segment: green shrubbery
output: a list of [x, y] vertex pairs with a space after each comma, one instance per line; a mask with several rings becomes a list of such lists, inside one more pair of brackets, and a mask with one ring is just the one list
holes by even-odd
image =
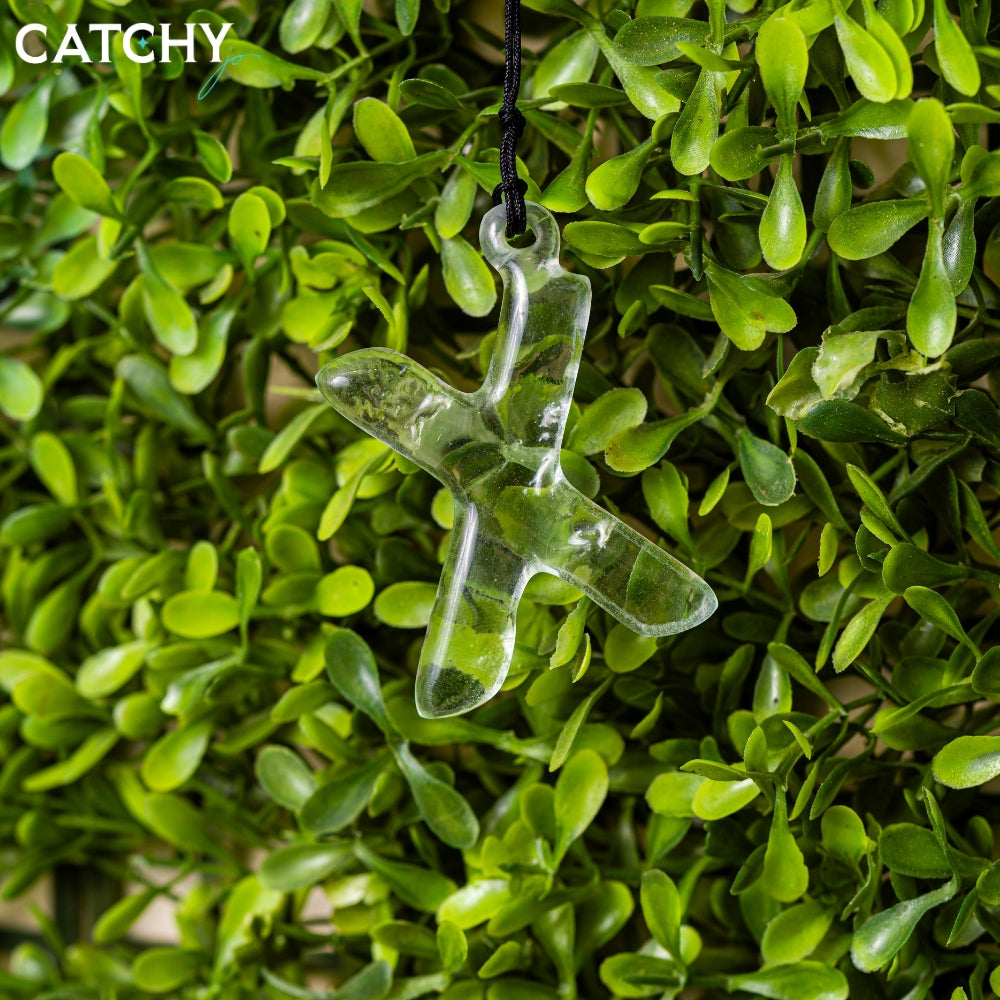
[[[794, 0], [789, 5], [640, 0], [635, 8], [536, 0], [525, 14], [523, 177], [564, 226], [563, 262], [592, 278], [595, 304], [563, 461], [600, 501], [656, 537], [714, 586], [722, 604], [709, 625], [662, 641], [635, 636], [558, 581], [536, 577], [520, 607], [516, 655], [505, 693], [468, 718], [424, 722], [413, 710], [413, 674], [452, 514], [438, 485], [338, 418], [313, 389], [314, 370], [334, 352], [377, 343], [406, 351], [464, 389], [480, 382], [498, 317], [495, 278], [474, 243], [496, 182], [501, 43], [482, 24], [485, 8], [408, 0], [363, 8], [354, 0], [217, 5], [11, 0], [0, 21], [2, 309], [0, 515], [0, 871], [6, 900], [52, 875], [59, 905], [26, 940], [12, 936], [0, 996], [61, 998], [444, 997], [454, 1000], [749, 994], [786, 1000], [985, 996], [1000, 940], [1000, 863], [994, 865], [997, 805], [980, 787], [1000, 773], [1000, 668], [993, 643], [1000, 576], [1000, 418], [995, 401], [1000, 152], [988, 152], [1000, 113], [1000, 60], [989, 2]], [[209, 62], [136, 65], [115, 46], [113, 66], [19, 62], [12, 41], [21, 23], [45, 23], [52, 54], [66, 22], [235, 22], [230, 65], [202, 100]], [[153, 949], [130, 938], [132, 924], [160, 896], [174, 906], [178, 945]]]

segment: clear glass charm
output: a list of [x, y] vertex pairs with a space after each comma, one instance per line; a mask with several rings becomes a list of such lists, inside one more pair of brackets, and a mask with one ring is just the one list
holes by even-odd
[[504, 235], [506, 216], [501, 204], [484, 216], [479, 234], [483, 251], [503, 277], [504, 293], [496, 345], [484, 386], [471, 394], [457, 391], [403, 354], [383, 348], [362, 349], [331, 361], [316, 378], [325, 399], [350, 421], [430, 473], [449, 489], [454, 501], [455, 523], [420, 660], [416, 688], [417, 709], [426, 718], [465, 713], [494, 696], [506, 677], [514, 646], [516, 609], [529, 578], [542, 571], [557, 575], [586, 594], [598, 605], [639, 634], [661, 636], [690, 629], [707, 619], [718, 607], [714, 593], [698, 575], [572, 487], [561, 470], [559, 455], [583, 347], [591, 299], [589, 279], [566, 271], [559, 265], [559, 231], [553, 217], [542, 205], [527, 203], [528, 225], [536, 240], [522, 249], [509, 244]]

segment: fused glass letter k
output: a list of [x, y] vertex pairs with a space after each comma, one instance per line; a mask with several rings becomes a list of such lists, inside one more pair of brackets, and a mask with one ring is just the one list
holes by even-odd
[[438, 479], [454, 497], [455, 523], [419, 663], [416, 689], [417, 709], [425, 717], [442, 717], [466, 711], [489, 699], [504, 683], [514, 650], [516, 609], [528, 580], [538, 572], [552, 573], [572, 584], [627, 626], [642, 634], [660, 636], [687, 630], [706, 620], [718, 606], [714, 593], [694, 572], [579, 492], [563, 475], [559, 455], [584, 341], [590, 303], [589, 279], [564, 271], [558, 263], [559, 233], [553, 218], [543, 207], [528, 203], [528, 223], [536, 241], [523, 249], [507, 244], [504, 206], [493, 208], [483, 219], [480, 245], [503, 277], [504, 295], [496, 344], [484, 385], [474, 393], [459, 392], [404, 355], [381, 347], [359, 350], [335, 359], [320, 371], [316, 380], [326, 400], [348, 419]]

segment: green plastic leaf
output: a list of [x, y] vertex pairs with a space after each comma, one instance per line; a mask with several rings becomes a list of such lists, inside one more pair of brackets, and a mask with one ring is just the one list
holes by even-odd
[[220, 635], [235, 628], [239, 622], [239, 605], [232, 595], [219, 591], [204, 592], [191, 590], [175, 594], [164, 604], [161, 615], [164, 626], [173, 633], [186, 638], [199, 639]]
[[603, 759], [594, 750], [584, 749], [575, 753], [563, 767], [556, 783], [554, 804], [556, 829], [556, 839], [554, 850], [557, 857], [562, 857], [573, 842], [580, 837], [594, 819], [604, 802], [609, 786], [607, 767]]
[[288, 52], [294, 54], [310, 48], [321, 34], [329, 16], [332, 5], [331, 0], [291, 0], [282, 17], [279, 30], [279, 37], [282, 47]]
[[255, 770], [257, 778], [265, 792], [273, 799], [286, 808], [298, 812], [316, 791], [316, 782], [312, 771], [297, 753], [286, 747], [273, 745], [264, 747], [256, 759]]
[[898, 952], [910, 937], [923, 916], [931, 910], [947, 902], [956, 895], [958, 888], [957, 881], [952, 881], [937, 889], [894, 905], [869, 918], [854, 934], [851, 946], [851, 957], [856, 967], [863, 972], [872, 972], [887, 964]]
[[32, 368], [24, 362], [0, 353], [0, 410], [13, 420], [26, 421], [33, 419], [41, 408], [44, 398], [44, 390], [42, 382]]
[[752, 278], [743, 277], [712, 263], [706, 267], [705, 272], [710, 292], [710, 301], [713, 312], [724, 333], [742, 350], [754, 350], [762, 344], [767, 332], [783, 333], [791, 330], [796, 325], [796, 316], [791, 306], [785, 301], [761, 289]]
[[780, 122], [789, 127], [794, 122], [797, 104], [804, 86], [809, 62], [809, 56], [805, 38], [799, 26], [792, 20], [779, 16], [772, 16], [761, 26], [756, 38], [756, 54], [765, 91], [775, 110]]
[[808, 957], [822, 941], [833, 922], [834, 913], [817, 901], [810, 899], [790, 907], [771, 920], [768, 924], [761, 942], [761, 952], [766, 962], [775, 965], [794, 964]]
[[479, 839], [479, 822], [467, 801], [453, 787], [434, 777], [416, 760], [405, 743], [394, 744], [392, 749], [422, 818], [437, 837], [450, 846], [460, 849], [470, 848]]
[[142, 666], [151, 647], [149, 643], [138, 640], [124, 645], [105, 648], [89, 656], [80, 666], [75, 679], [76, 688], [85, 699], [94, 700], [111, 695], [129, 682]]
[[959, 25], [952, 19], [945, 0], [933, 0], [933, 17], [935, 54], [943, 76], [954, 89], [968, 96], [972, 96], [978, 93], [981, 83], [981, 76], [978, 61], [968, 40]]
[[120, 212], [108, 184], [94, 166], [85, 158], [73, 153], [61, 153], [55, 160], [52, 167], [54, 179], [74, 202], [82, 207], [99, 214], [113, 218], [120, 218]]
[[8, 112], [0, 129], [0, 161], [10, 170], [17, 171], [26, 167], [34, 161], [42, 145], [48, 124], [49, 108], [55, 78], [50, 76], [36, 84], [28, 95], [20, 99]]
[[354, 130], [360, 142], [370, 157], [375, 161], [396, 163], [414, 159], [416, 155], [413, 143], [405, 126], [399, 117], [387, 104], [374, 98], [363, 98], [354, 105]]
[[952, 788], [961, 789], [977, 787], [991, 780], [1000, 773], [1000, 737], [988, 736], [963, 736], [950, 741], [934, 758], [932, 764], [934, 776], [941, 783]]
[[496, 301], [496, 290], [493, 275], [480, 254], [460, 235], [442, 241], [441, 252], [441, 266], [446, 289], [451, 297], [468, 316], [484, 316], [491, 312]]
[[603, 451], [618, 433], [641, 424], [646, 414], [648, 405], [645, 395], [637, 388], [617, 388], [604, 393], [587, 408], [574, 427], [567, 442], [567, 447], [583, 455], [592, 455]]
[[800, 1000], [805, 997], [815, 1000], [847, 1000], [849, 993], [848, 982], [839, 970], [824, 963], [812, 961], [802, 961], [792, 964], [767, 968], [751, 973], [725, 976], [728, 991], [741, 991], [775, 1000]]
[[377, 618], [385, 624], [395, 628], [423, 628], [429, 623], [431, 611], [437, 592], [437, 585], [415, 581], [396, 583], [391, 585], [380, 593], [375, 600], [374, 611]]
[[915, 200], [896, 200], [870, 203], [854, 207], [836, 217], [831, 223], [828, 232], [828, 241], [831, 249], [846, 260], [862, 260], [877, 256], [887, 251], [907, 232], [928, 215], [928, 206], [925, 199]]
[[680, 958], [680, 934], [682, 919], [682, 902], [675, 883], [667, 874], [657, 868], [645, 873], [642, 878], [640, 896], [643, 916], [654, 938], [660, 946], [676, 957]]
[[707, 69], [702, 69], [694, 89], [683, 108], [671, 135], [671, 160], [676, 171], [683, 175], [699, 175], [709, 166], [712, 148], [718, 136], [719, 100], [715, 73]]
[[588, 176], [585, 183], [586, 194], [592, 204], [597, 208], [604, 211], [613, 211], [623, 207], [633, 198], [641, 182], [643, 173], [655, 147], [651, 139], [638, 145], [634, 149], [605, 161], [596, 167]]
[[942, 103], [932, 97], [916, 103], [910, 116], [908, 145], [911, 161], [926, 185], [933, 216], [938, 217], [943, 216], [943, 192], [951, 174], [954, 151], [954, 134], [951, 121]]
[[874, 634], [886, 610], [896, 595], [888, 594], [871, 601], [855, 614], [847, 624], [836, 643], [833, 654], [833, 667], [838, 673], [843, 671], [861, 655]]
[[886, 103], [896, 98], [899, 88], [899, 83], [892, 57], [875, 37], [859, 25], [843, 9], [840, 0], [836, 0], [835, 26], [838, 40], [849, 72], [862, 96], [875, 103]]
[[981, 654], [964, 630], [955, 610], [944, 596], [924, 586], [910, 586], [904, 593], [904, 599], [909, 606], [926, 620], [953, 638], [967, 646], [978, 659]]
[[65, 444], [51, 432], [43, 431], [32, 436], [29, 448], [29, 460], [35, 473], [56, 500], [63, 504], [74, 505], [79, 501], [79, 493], [76, 469], [71, 455]]
[[957, 305], [950, 278], [944, 262], [943, 247], [943, 226], [940, 219], [932, 219], [929, 227], [927, 248], [920, 274], [908, 307], [906, 321], [908, 337], [918, 351], [925, 356], [933, 358], [941, 355], [951, 346], [957, 319]]
[[778, 447], [744, 430], [737, 435], [738, 455], [743, 476], [756, 501], [767, 506], [777, 506], [785, 502], [793, 495], [795, 486], [795, 472], [791, 459]]
[[781, 902], [792, 902], [798, 899], [807, 891], [809, 882], [809, 870], [805, 864], [802, 852], [788, 826], [787, 810], [783, 794], [778, 793], [776, 797], [764, 861], [763, 874], [765, 890], [770, 897]]
[[207, 749], [213, 729], [212, 719], [203, 719], [169, 732], [150, 746], [143, 760], [141, 771], [143, 780], [152, 791], [169, 792], [185, 783], [196, 771]]
[[338, 629], [327, 642], [324, 651], [327, 675], [337, 691], [372, 720], [385, 734], [389, 735], [395, 732], [386, 712], [374, 657], [370, 648], [360, 636], [348, 629]]
[[793, 172], [792, 156], [786, 155], [780, 159], [777, 175], [761, 220], [759, 232], [760, 245], [767, 263], [776, 270], [785, 270], [793, 267], [800, 261], [806, 242], [806, 216]]
[[230, 210], [228, 221], [228, 231], [231, 242], [239, 254], [245, 269], [252, 272], [257, 259], [265, 250], [270, 239], [272, 225], [270, 213], [264, 200], [253, 192], [245, 192], [236, 198]]

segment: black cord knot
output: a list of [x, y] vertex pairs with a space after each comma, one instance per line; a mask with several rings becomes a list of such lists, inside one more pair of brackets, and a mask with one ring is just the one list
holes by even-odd
[[498, 121], [505, 136], [511, 133], [515, 142], [522, 136], [526, 123], [526, 119], [520, 110], [513, 106], [502, 106], [499, 110], [497, 114]]
[[506, 234], [508, 239], [524, 234], [527, 227], [525, 197], [527, 184], [517, 176], [517, 145], [525, 127], [525, 117], [516, 106], [520, 83], [521, 37], [520, 18], [520, 0], [504, 0], [505, 42], [505, 67], [502, 103], [497, 115], [501, 133], [499, 152], [499, 163], [501, 182], [493, 191], [494, 203], [499, 204], [502, 196], [505, 203], [507, 219]]
[[494, 206], [500, 204], [505, 195], [508, 199], [520, 197], [522, 200], [527, 191], [528, 186], [526, 181], [518, 177], [507, 181], [503, 181], [494, 188], [492, 192], [492, 198]]

